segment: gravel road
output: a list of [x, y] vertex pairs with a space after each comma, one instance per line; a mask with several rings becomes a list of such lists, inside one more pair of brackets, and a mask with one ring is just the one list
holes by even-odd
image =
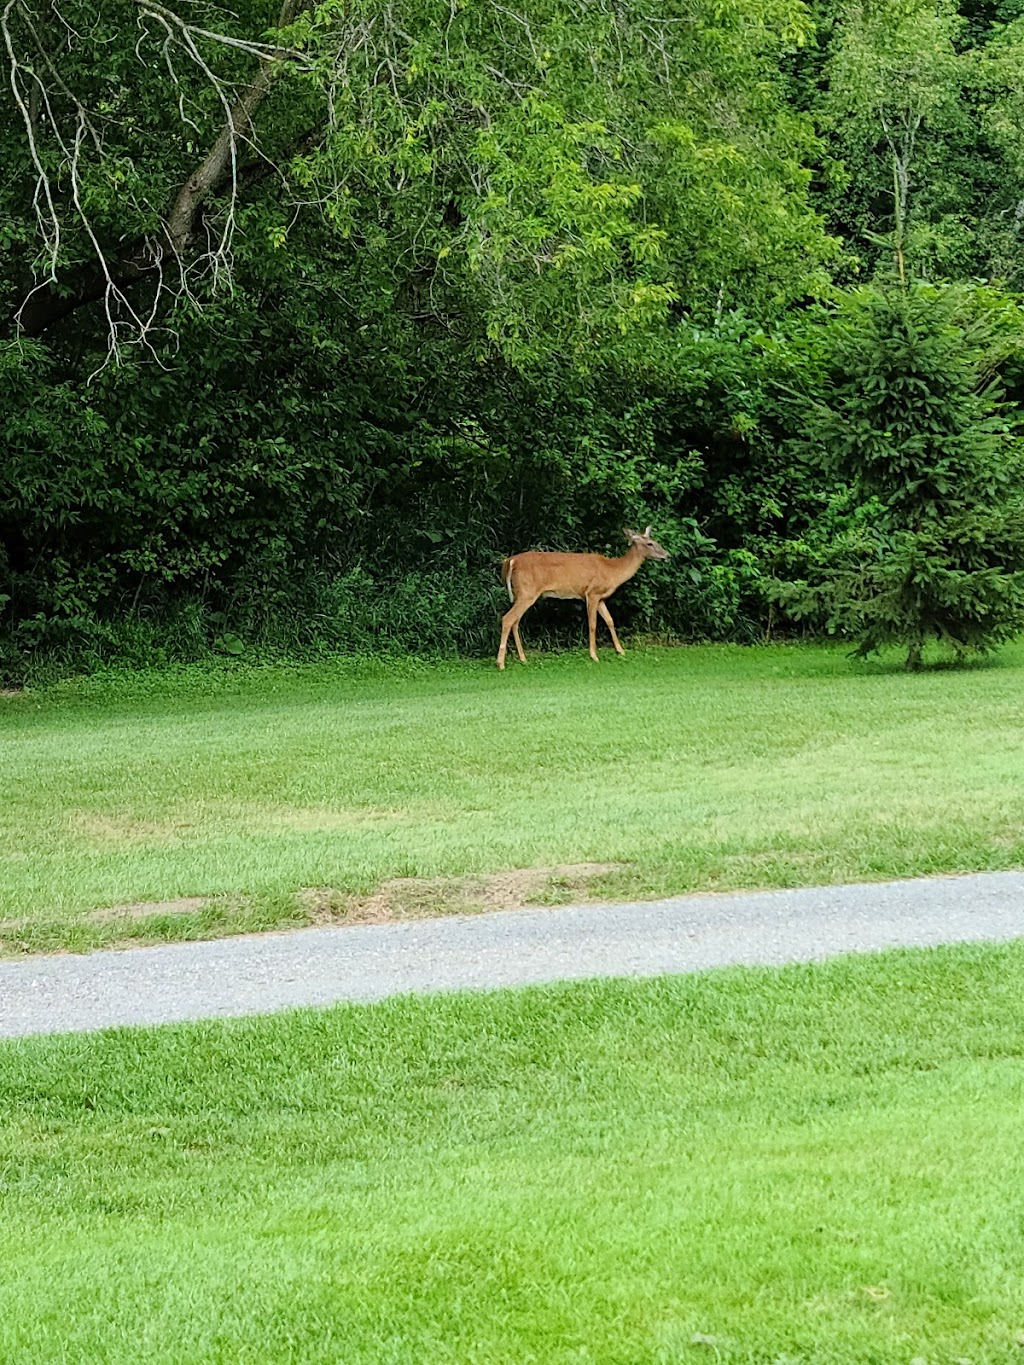
[[299, 930], [295, 932], [0, 963], [0, 1037], [265, 1013], [288, 1007], [375, 1000], [395, 994], [511, 986], [597, 976], [639, 977], [692, 971], [730, 964], [774, 964], [816, 960], [843, 953], [1024, 937], [1024, 873], [1010, 872], [898, 882], [730, 895], [694, 895], [659, 901], [529, 910], [391, 924]]

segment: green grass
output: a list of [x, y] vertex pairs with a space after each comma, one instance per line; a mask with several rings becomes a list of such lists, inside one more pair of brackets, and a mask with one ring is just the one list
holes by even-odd
[[594, 982], [516, 992], [425, 998], [260, 1019], [32, 1040], [0, 1046], [0, 1240], [0, 1360], [15, 1362], [163, 1363], [250, 1362], [441, 1365], [741, 1363], [747, 1365], [1007, 1364], [1024, 1329], [1024, 943], [856, 958], [780, 970], [741, 969], [641, 983]]
[[[392, 877], [436, 877], [589, 862], [622, 864], [590, 889], [604, 896], [653, 895], [696, 889], [778, 886], [1019, 866], [1024, 860], [1024, 764], [1019, 746], [1024, 647], [1007, 648], [991, 666], [913, 674], [853, 664], [839, 648], [781, 647], [654, 650], [591, 664], [582, 652], [511, 665], [503, 676], [487, 664], [187, 670], [181, 673], [97, 678], [0, 701], [0, 762], [6, 796], [0, 808], [0, 938], [7, 950], [92, 946], [118, 936], [185, 937], [303, 922], [294, 892], [305, 886], [362, 895]], [[90, 914], [100, 908], [194, 896], [214, 899], [193, 912], [98, 923]]]

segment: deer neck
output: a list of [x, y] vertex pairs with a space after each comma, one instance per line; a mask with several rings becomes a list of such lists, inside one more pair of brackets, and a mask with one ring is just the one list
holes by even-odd
[[633, 545], [625, 554], [611, 561], [616, 570], [617, 585], [620, 585], [635, 575], [643, 561], [643, 555], [637, 546]]

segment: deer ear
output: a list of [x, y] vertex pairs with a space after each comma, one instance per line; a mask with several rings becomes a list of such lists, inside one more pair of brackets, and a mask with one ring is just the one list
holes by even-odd
[[652, 528], [649, 524], [643, 534], [645, 538], [649, 538], [651, 533]]
[[637, 533], [629, 528], [624, 528], [624, 535], [628, 541], [634, 541], [637, 537]]

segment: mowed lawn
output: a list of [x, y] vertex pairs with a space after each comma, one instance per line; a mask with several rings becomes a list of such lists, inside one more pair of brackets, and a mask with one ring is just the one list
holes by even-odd
[[15, 1362], [344, 1365], [721, 1365], [1004, 1365], [1021, 1355], [1024, 1303], [1024, 944], [847, 959], [780, 970], [746, 969], [643, 982], [594, 982], [513, 992], [422, 998], [248, 1020], [22, 1041], [0, 1046], [0, 1241], [0, 1360]]
[[[369, 893], [391, 878], [427, 878], [595, 863], [617, 866], [582, 887], [553, 880], [544, 895], [646, 896], [698, 889], [778, 886], [1018, 866], [1024, 863], [1024, 646], [1005, 648], [990, 665], [917, 674], [851, 662], [841, 648], [773, 646], [660, 649], [590, 663], [582, 650], [496, 671], [490, 663], [196, 669], [177, 674], [97, 678], [0, 701], [0, 941], [6, 950], [89, 946], [118, 937], [178, 937], [303, 921], [300, 888], [327, 888], [342, 897]], [[140, 918], [139, 905], [192, 897], [212, 902]]]

